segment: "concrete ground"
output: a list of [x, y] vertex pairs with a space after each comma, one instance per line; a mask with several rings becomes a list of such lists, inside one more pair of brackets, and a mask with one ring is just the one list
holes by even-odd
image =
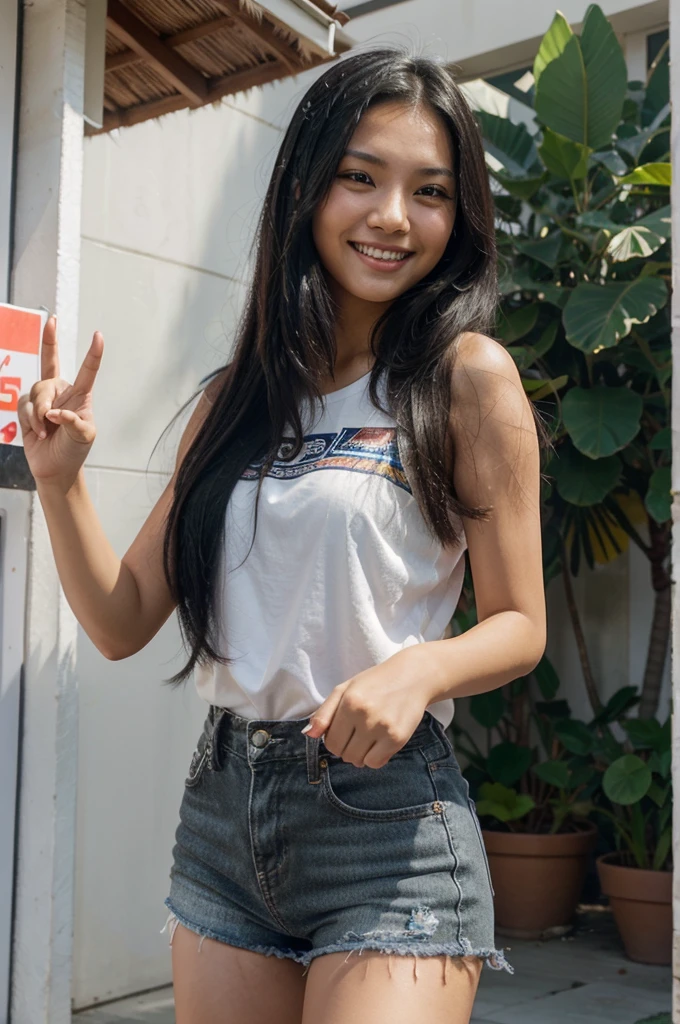
[[[498, 944], [504, 946], [507, 958], [515, 969], [515, 974], [483, 968], [471, 1024], [632, 1024], [671, 1010], [671, 968], [637, 964], [626, 958], [608, 908], [580, 908], [574, 929], [568, 936], [543, 942], [522, 941], [499, 938]], [[175, 1024], [171, 989], [167, 988], [75, 1014], [72, 1024]], [[225, 1024], [241, 1024], [228, 1021], [225, 1017]]]

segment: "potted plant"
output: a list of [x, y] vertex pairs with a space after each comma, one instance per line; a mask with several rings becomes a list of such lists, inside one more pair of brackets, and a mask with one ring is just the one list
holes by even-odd
[[[516, 361], [527, 393], [551, 425], [553, 451], [542, 493], [545, 580], [561, 579], [593, 717], [590, 723], [573, 721], [564, 703], [555, 700], [545, 661], [533, 675], [543, 702], [525, 692], [534, 728], [549, 733], [540, 756], [515, 705], [526, 679], [470, 701], [472, 716], [489, 730], [484, 754], [454, 723], [452, 737], [468, 741], [466, 777], [478, 787], [496, 895], [499, 922], [521, 932], [520, 905], [504, 911], [495, 843], [500, 838], [518, 844], [536, 836], [550, 838], [576, 827], [577, 813], [563, 813], [565, 802], [581, 809], [594, 799], [624, 823], [634, 804], [614, 804], [601, 783], [618, 758], [633, 754], [630, 737], [621, 745], [612, 727], [635, 703], [641, 728], [656, 715], [670, 633], [670, 316], [669, 97], [667, 49], [659, 54], [645, 82], [627, 82], [625, 60], [614, 31], [597, 4], [588, 7], [579, 38], [559, 13], [542, 42], [533, 67], [533, 86], [524, 94], [529, 116], [521, 124], [479, 110], [491, 172], [496, 182], [497, 238], [503, 268], [498, 334]], [[641, 687], [627, 687], [603, 704], [571, 585], [573, 575], [619, 556], [631, 540], [648, 559], [655, 602]], [[513, 743], [529, 751], [515, 760], [500, 749], [490, 758], [496, 738], [502, 743]], [[463, 602], [456, 621], [460, 630], [472, 625], [474, 605]], [[644, 815], [662, 783], [651, 767], [655, 785], [644, 796]], [[496, 778], [503, 760], [523, 770]], [[601, 831], [613, 822], [600, 813]]]
[[632, 541], [649, 561], [654, 606], [638, 715], [644, 719], [656, 715], [670, 633], [670, 379], [671, 375], [669, 294], [670, 274], [669, 138], [670, 118], [667, 48], [659, 54], [645, 82], [627, 82], [625, 59], [614, 31], [597, 4], [589, 6], [579, 39], [558, 13], [539, 47], [533, 70], [534, 85], [525, 95], [531, 128], [479, 110], [491, 172], [497, 184], [497, 240], [504, 271], [500, 282], [501, 310], [496, 332], [518, 364], [527, 393], [552, 427], [553, 451], [543, 492], [546, 581], [561, 576], [593, 715], [602, 707], [572, 591], [572, 575], [619, 556]]
[[521, 938], [537, 938], [563, 933], [570, 925], [581, 891], [589, 856], [595, 844], [598, 829], [587, 819], [592, 809], [592, 796], [601, 780], [589, 757], [593, 738], [586, 726], [571, 719], [567, 702], [554, 699], [558, 685], [557, 675], [545, 655], [531, 676], [518, 679], [501, 688], [469, 698], [470, 714], [487, 732], [487, 749], [483, 752], [470, 731], [454, 719], [451, 729], [455, 748], [469, 760], [463, 772], [475, 794], [494, 892], [496, 927], [500, 934]]
[[672, 960], [672, 851], [671, 716], [662, 725], [655, 719], [628, 719], [621, 721], [628, 738], [604, 772], [600, 794], [595, 801], [595, 813], [606, 818], [613, 826], [616, 849], [597, 858], [597, 866], [603, 892], [607, 895], [628, 956], [635, 961], [654, 964], [670, 964]]

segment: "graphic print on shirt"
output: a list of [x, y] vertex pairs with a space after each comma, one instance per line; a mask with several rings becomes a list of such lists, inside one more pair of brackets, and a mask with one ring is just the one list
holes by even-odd
[[[292, 449], [292, 439], [284, 438], [278, 455], [267, 475], [279, 479], [293, 479], [314, 471], [327, 469], [344, 470], [382, 476], [404, 490], [411, 493], [398, 452], [395, 427], [343, 427], [336, 433], [314, 433], [305, 435], [301, 452], [294, 461], [284, 461], [281, 457]], [[256, 479], [260, 473], [257, 464], [250, 464], [242, 474], [242, 479]]]

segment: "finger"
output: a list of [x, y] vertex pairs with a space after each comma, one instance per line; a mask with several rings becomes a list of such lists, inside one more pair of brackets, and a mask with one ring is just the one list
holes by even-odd
[[400, 748], [383, 740], [375, 743], [367, 752], [364, 757], [364, 766], [375, 769], [383, 767], [394, 755]]
[[46, 414], [46, 419], [57, 425], [63, 426], [66, 432], [71, 439], [78, 443], [90, 444], [94, 440], [95, 432], [93, 427], [74, 412], [70, 410], [62, 409], [50, 409]]
[[100, 331], [95, 331], [93, 337], [91, 344], [79, 371], [73, 386], [74, 390], [77, 394], [86, 394], [92, 391], [95, 382], [96, 376], [100, 366], [103, 353], [103, 337]]
[[344, 686], [342, 685], [335, 687], [329, 696], [323, 703], [310, 717], [310, 724], [302, 731], [311, 738], [317, 738], [322, 736], [329, 728], [344, 691]]
[[41, 382], [31, 390], [31, 397], [35, 415], [41, 431], [44, 431], [45, 427], [44, 419], [46, 414], [51, 408], [54, 402], [57, 392], [55, 384], [51, 382]]
[[60, 374], [60, 369], [57, 338], [56, 331], [56, 316], [52, 316], [48, 318], [43, 331], [41, 353], [41, 379], [57, 378]]
[[38, 421], [35, 411], [34, 403], [28, 400], [24, 408], [27, 420], [31, 430], [40, 438], [41, 434], [45, 436], [45, 431]]
[[372, 742], [370, 737], [363, 736], [354, 729], [341, 754], [343, 761], [353, 764], [356, 767], [363, 767], [365, 763], [365, 758], [372, 746]]
[[19, 399], [17, 409], [17, 414], [23, 437], [33, 431], [30, 419], [30, 409], [31, 403], [28, 395], [22, 395]]

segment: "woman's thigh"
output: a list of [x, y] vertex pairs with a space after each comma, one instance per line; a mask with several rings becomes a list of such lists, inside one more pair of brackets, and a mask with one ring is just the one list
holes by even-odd
[[480, 958], [439, 956], [423, 957], [395, 955], [365, 950], [359, 956], [335, 953], [321, 956], [312, 961], [307, 977], [302, 1024], [347, 1024], [351, 1021], [365, 1020], [375, 1024], [417, 1024], [422, 1021], [428, 1024], [469, 1024], [483, 962]]
[[305, 984], [302, 966], [292, 960], [269, 956], [236, 947], [208, 938], [201, 939], [199, 935], [177, 924], [172, 944], [172, 963], [176, 1024], [290, 1024], [301, 1024]]

